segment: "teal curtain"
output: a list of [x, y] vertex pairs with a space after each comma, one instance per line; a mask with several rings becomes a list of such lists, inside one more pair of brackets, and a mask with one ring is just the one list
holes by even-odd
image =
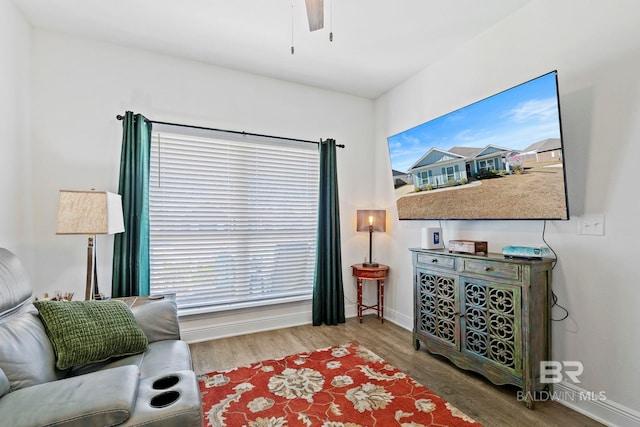
[[115, 235], [113, 263], [112, 297], [121, 297], [137, 295], [143, 296], [148, 295], [150, 291], [149, 252], [149, 199], [148, 195], [150, 155], [151, 125], [144, 116], [129, 111], [124, 115], [119, 184], [119, 193], [122, 198], [125, 232]]
[[334, 139], [328, 139], [319, 143], [320, 161], [318, 219], [316, 259], [313, 294], [312, 313], [313, 326], [324, 324], [333, 325], [345, 322], [344, 294], [343, 285], [341, 253], [340, 225], [337, 176], [336, 145]]

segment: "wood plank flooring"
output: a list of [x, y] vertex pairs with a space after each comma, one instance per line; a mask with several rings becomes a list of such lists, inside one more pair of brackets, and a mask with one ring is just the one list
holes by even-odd
[[528, 410], [523, 403], [517, 400], [518, 388], [509, 386], [495, 386], [481, 376], [459, 369], [442, 357], [428, 353], [423, 347], [418, 352], [412, 347], [412, 333], [390, 322], [381, 323], [374, 315], [364, 317], [362, 325], [356, 318], [347, 319], [347, 323], [336, 326], [300, 326], [191, 344], [191, 349], [194, 369], [197, 375], [241, 365], [355, 341], [361, 344], [436, 393], [485, 426], [560, 426], [564, 427], [579, 426], [603, 426], [597, 422], [553, 401], [536, 402], [535, 410]]

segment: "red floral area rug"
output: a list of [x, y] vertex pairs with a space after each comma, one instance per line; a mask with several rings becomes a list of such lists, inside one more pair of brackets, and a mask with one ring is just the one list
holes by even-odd
[[397, 426], [413, 427], [428, 426], [481, 426], [479, 424], [425, 387], [391, 365], [372, 352], [357, 343], [349, 343], [343, 345], [261, 362], [228, 370], [210, 373], [198, 377], [203, 405], [205, 426], [254, 427], [316, 426], [320, 427]]

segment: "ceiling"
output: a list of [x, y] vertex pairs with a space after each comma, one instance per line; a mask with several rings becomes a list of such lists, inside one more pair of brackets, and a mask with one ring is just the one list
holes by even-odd
[[[325, 29], [309, 32], [304, 0], [12, 0], [34, 26], [78, 36], [190, 59], [237, 70], [374, 99], [454, 49], [482, 33], [531, 0], [325, 0]], [[329, 42], [329, 26], [333, 30], [334, 42]], [[296, 54], [291, 54], [292, 37]]]

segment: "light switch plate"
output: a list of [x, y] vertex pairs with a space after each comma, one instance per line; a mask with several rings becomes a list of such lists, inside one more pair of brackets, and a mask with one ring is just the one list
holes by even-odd
[[594, 214], [592, 215], [585, 215], [579, 218], [579, 229], [578, 234], [585, 235], [596, 235], [603, 236], [604, 234], [605, 218], [604, 214]]

